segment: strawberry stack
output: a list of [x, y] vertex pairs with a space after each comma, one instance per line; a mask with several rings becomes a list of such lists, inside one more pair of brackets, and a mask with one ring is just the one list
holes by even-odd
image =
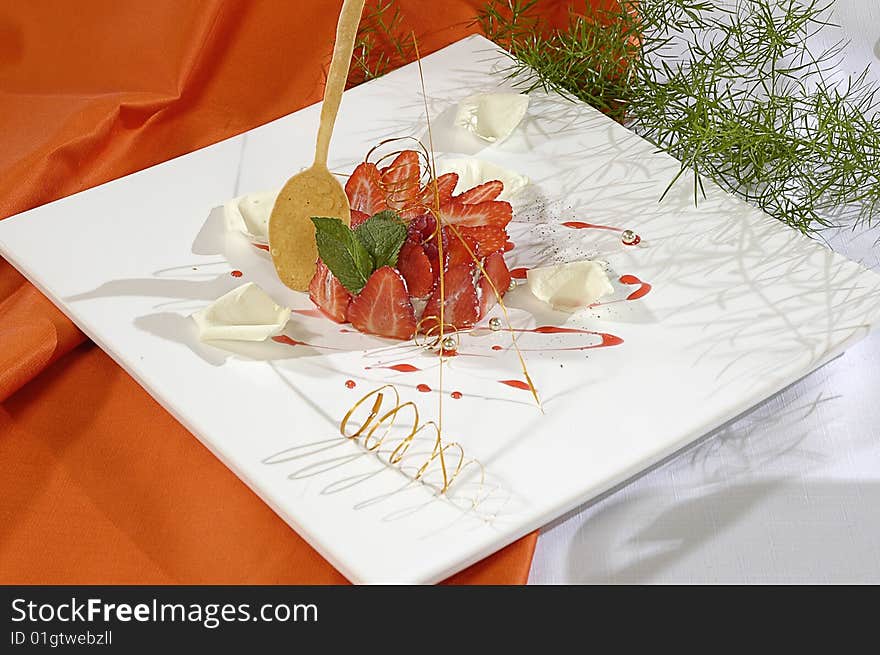
[[[439, 316], [443, 302], [443, 322], [458, 329], [469, 328], [479, 322], [509, 288], [511, 278], [503, 254], [512, 247], [506, 229], [513, 216], [510, 203], [497, 200], [503, 189], [501, 181], [490, 181], [453, 196], [459, 177], [454, 173], [445, 174], [422, 187], [418, 152], [403, 151], [384, 169], [366, 161], [358, 166], [344, 187], [352, 209], [350, 230], [357, 238], [334, 232], [331, 238], [322, 234], [322, 226], [316, 221], [320, 259], [310, 286], [310, 297], [327, 317], [339, 323], [349, 322], [361, 332], [397, 339], [411, 339], [421, 320]], [[342, 241], [348, 249], [340, 255], [338, 248]], [[437, 214], [442, 226], [438, 231]]]

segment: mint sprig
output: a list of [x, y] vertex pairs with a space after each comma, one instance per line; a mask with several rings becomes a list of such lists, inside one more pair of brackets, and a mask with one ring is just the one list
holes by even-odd
[[360, 293], [369, 278], [375, 270], [384, 266], [396, 266], [400, 250], [407, 236], [406, 225], [397, 213], [391, 210], [386, 210], [372, 216], [353, 230], [338, 218], [322, 217], [311, 217], [316, 229], [316, 239], [319, 255], [326, 266], [347, 290], [354, 294]]
[[407, 236], [407, 228], [397, 212], [390, 210], [385, 210], [372, 216], [355, 228], [354, 233], [369, 252], [373, 258], [375, 270], [384, 266], [396, 266], [399, 252]]
[[311, 217], [316, 229], [316, 241], [320, 257], [336, 278], [352, 293], [360, 293], [374, 269], [374, 263], [371, 255], [364, 245], [354, 234], [351, 229], [338, 218], [320, 217]]

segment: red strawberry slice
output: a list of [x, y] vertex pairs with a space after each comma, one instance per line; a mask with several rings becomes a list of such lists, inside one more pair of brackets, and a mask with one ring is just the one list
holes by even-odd
[[345, 185], [345, 191], [352, 209], [364, 213], [369, 216], [388, 208], [381, 182], [378, 168], [372, 163], [364, 162], [357, 166]]
[[352, 208], [351, 213], [350, 227], [353, 229], [364, 222], [369, 218], [369, 215], [363, 212], [353, 209]]
[[487, 313], [497, 302], [496, 290], [502, 298], [509, 288], [511, 280], [511, 275], [501, 252], [496, 252], [486, 257], [483, 263], [483, 269], [486, 275], [481, 276], [480, 283], [481, 296], [480, 301], [480, 318], [484, 317]]
[[455, 199], [441, 207], [441, 215], [444, 221], [450, 224], [461, 225], [470, 227], [491, 226], [505, 228], [512, 218], [512, 208], [509, 203], [502, 201], [490, 201], [473, 204], [465, 204]]
[[416, 204], [420, 189], [419, 181], [420, 175], [419, 157], [417, 151], [407, 150], [400, 153], [389, 166], [380, 170], [381, 184], [384, 191], [388, 207], [397, 210], [411, 207]]
[[404, 340], [412, 338], [416, 329], [416, 320], [413, 307], [408, 295], [405, 281], [395, 269], [387, 266], [375, 270], [360, 293], [351, 302], [348, 312], [349, 320], [355, 328], [362, 332], [379, 336]]
[[[479, 302], [473, 277], [473, 265], [465, 263], [451, 266], [444, 276], [443, 292], [445, 297], [443, 322], [459, 329], [469, 327], [475, 324], [479, 318]], [[440, 317], [441, 291], [439, 284], [435, 289], [424, 310], [423, 317]]]
[[460, 194], [453, 199], [464, 204], [476, 204], [489, 201], [494, 201], [500, 194], [503, 190], [503, 182], [496, 180], [486, 182]]
[[[468, 238], [459, 231], [459, 235], [449, 230], [447, 237], [447, 245], [446, 262], [447, 268], [461, 264], [472, 264], [479, 258], [477, 245], [473, 240]], [[450, 228], [444, 228], [445, 232]]]
[[431, 263], [422, 246], [408, 240], [402, 246], [398, 259], [397, 268], [406, 282], [409, 295], [416, 298], [426, 298], [434, 288], [434, 280]]
[[508, 237], [506, 232], [503, 228], [491, 226], [470, 227], [460, 226], [456, 226], [457, 232], [470, 244], [474, 244], [476, 248], [476, 253], [480, 258], [503, 249]]
[[447, 234], [447, 241], [449, 251], [447, 265], [451, 266], [461, 263], [471, 263], [503, 248], [507, 240], [507, 232], [502, 228], [487, 226], [476, 227], [448, 226], [443, 229]]
[[[439, 200], [441, 206], [451, 200], [453, 196], [453, 192], [458, 182], [459, 178], [458, 173], [447, 173], [438, 177], [436, 181]], [[434, 207], [434, 186], [433, 181], [425, 185], [420, 193], [420, 202], [424, 207]]]
[[317, 263], [316, 272], [309, 285], [309, 297], [318, 308], [327, 316], [335, 322], [344, 323], [348, 321], [348, 311], [351, 300], [351, 295], [348, 291], [330, 271], [324, 263], [319, 259]]

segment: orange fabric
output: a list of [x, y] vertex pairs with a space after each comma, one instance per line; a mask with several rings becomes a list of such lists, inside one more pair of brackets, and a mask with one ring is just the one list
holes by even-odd
[[[0, 511], [0, 583], [337, 583], [345, 580], [291, 530], [210, 453], [5, 261], [0, 260]], [[16, 213], [223, 139], [317, 101], [322, 90], [322, 69], [329, 61], [339, 0], [256, 1], [158, 0], [139, 2], [92, 0], [64, 3], [37, 0], [0, 6], [0, 218]], [[482, 0], [447, 0], [442, 10], [421, 0], [398, 0], [407, 23], [419, 36], [422, 51], [428, 53], [478, 29], [470, 22]], [[527, 577], [536, 537], [534, 533], [451, 579], [458, 583], [523, 583]], [[548, 11], [558, 12], [565, 3], [547, 1]]]

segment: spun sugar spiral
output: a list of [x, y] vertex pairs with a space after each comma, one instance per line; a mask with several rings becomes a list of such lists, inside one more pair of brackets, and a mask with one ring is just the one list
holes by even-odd
[[[340, 424], [340, 434], [349, 440], [358, 441], [367, 451], [376, 452], [389, 439], [395, 443], [387, 460], [390, 465], [399, 465], [419, 434], [427, 432], [433, 442], [432, 450], [424, 462], [419, 465], [413, 478], [420, 481], [434, 464], [439, 465], [442, 478], [440, 493], [444, 494], [466, 468], [473, 465], [479, 467], [481, 487], [485, 479], [485, 470], [477, 459], [466, 459], [463, 447], [457, 442], [444, 443], [440, 429], [434, 421], [420, 422], [418, 407], [413, 401], [402, 402], [398, 391], [394, 385], [386, 384], [369, 392], [358, 400], [347, 412]], [[363, 406], [368, 414], [357, 430], [349, 429], [349, 424]], [[403, 429], [405, 437], [391, 436], [392, 429], [401, 420]], [[456, 465], [450, 466], [446, 458], [451, 455]]]

